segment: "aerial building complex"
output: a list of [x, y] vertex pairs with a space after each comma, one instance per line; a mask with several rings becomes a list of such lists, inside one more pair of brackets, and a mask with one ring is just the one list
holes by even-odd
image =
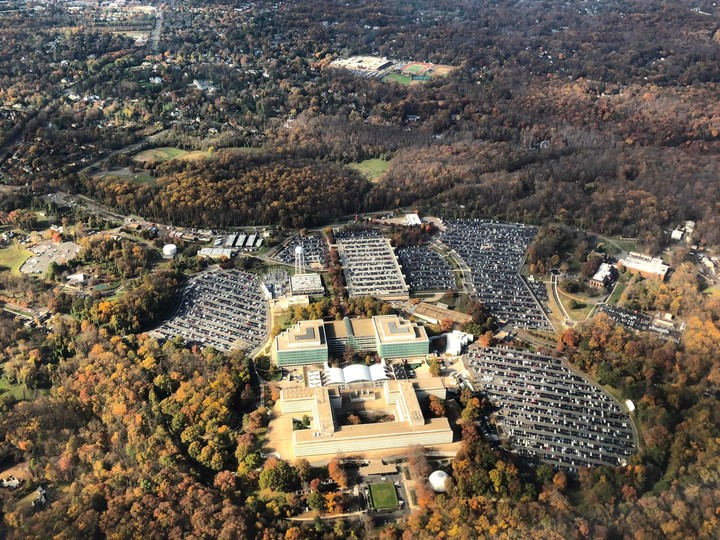
[[338, 356], [342, 354], [346, 347], [356, 350], [376, 352], [383, 358], [403, 358], [426, 355], [429, 350], [429, 339], [423, 327], [399, 318], [395, 315], [376, 316], [371, 319], [350, 319], [346, 317], [340, 321], [324, 322], [320, 320], [300, 321], [275, 338], [272, 349], [273, 360], [280, 366], [311, 364], [321, 364], [327, 362], [330, 354]]

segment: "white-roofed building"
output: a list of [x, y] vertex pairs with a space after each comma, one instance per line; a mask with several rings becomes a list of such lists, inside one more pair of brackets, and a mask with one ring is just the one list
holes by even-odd
[[422, 225], [422, 222], [418, 214], [414, 213], [416, 214], [406, 214], [405, 218], [406, 220], [406, 224], [409, 226], [417, 226]]
[[350, 384], [358, 382], [372, 382], [386, 380], [390, 380], [386, 372], [386, 368], [384, 364], [374, 364], [370, 366], [362, 364], [352, 364], [344, 368], [332, 367], [326, 367], [325, 371], [327, 384], [331, 385], [336, 384], [341, 385]]
[[462, 332], [458, 330], [454, 330], [451, 332], [442, 335], [446, 338], [446, 344], [445, 353], [455, 356], [462, 354], [463, 349], [473, 342], [474, 336], [471, 334]]
[[638, 273], [646, 278], [650, 278], [664, 280], [670, 267], [664, 264], [662, 260], [638, 253], [632, 252], [625, 258], [620, 260], [619, 263], [632, 273]]

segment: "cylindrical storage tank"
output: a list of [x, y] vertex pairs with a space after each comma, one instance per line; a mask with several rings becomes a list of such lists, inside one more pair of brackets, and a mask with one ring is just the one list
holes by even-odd
[[163, 257], [167, 259], [171, 259], [175, 257], [177, 253], [177, 246], [174, 244], [166, 244], [168, 245], [164, 245], [162, 252], [163, 253]]

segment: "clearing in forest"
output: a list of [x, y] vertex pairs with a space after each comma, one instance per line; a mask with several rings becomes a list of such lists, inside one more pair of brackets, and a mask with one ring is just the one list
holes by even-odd
[[349, 163], [349, 166], [364, 175], [370, 182], [377, 182], [388, 169], [389, 161], [382, 159], [368, 159], [360, 162]]
[[33, 255], [30, 251], [23, 249], [19, 249], [15, 246], [11, 246], [11, 247], [0, 249], [0, 268], [7, 268], [12, 274], [19, 275], [19, 269], [25, 262], [29, 258]]
[[186, 155], [188, 152], [179, 148], [169, 147], [161, 147], [159, 148], [154, 148], [145, 150], [140, 152], [134, 156], [133, 160], [141, 163], [154, 162], [162, 162]]

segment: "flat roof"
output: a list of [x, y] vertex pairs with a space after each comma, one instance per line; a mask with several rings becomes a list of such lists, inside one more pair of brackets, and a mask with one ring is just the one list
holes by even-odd
[[472, 317], [466, 314], [439, 306], [430, 304], [425, 302], [420, 302], [413, 312], [413, 315], [423, 318], [435, 320], [437, 321], [448, 320], [459, 323], [468, 323], [472, 321]]
[[297, 292], [301, 293], [305, 291], [324, 291], [321, 276], [318, 274], [310, 273], [308, 274], [296, 274], [291, 277], [291, 288], [294, 293]]
[[631, 252], [627, 257], [619, 261], [622, 265], [630, 269], [651, 274], [655, 274], [664, 276], [669, 269], [669, 266], [664, 264], [662, 260], [658, 258], [654, 258], [649, 256], [633, 252]]
[[374, 337], [374, 327], [371, 319], [353, 318], [346, 318], [339, 321], [331, 321], [325, 323], [326, 333], [328, 339], [344, 339], [349, 337], [346, 321], [349, 321], [350, 326], [354, 336], [359, 338], [370, 337]]
[[279, 335], [275, 338], [275, 347], [277, 351], [287, 351], [302, 350], [323, 349], [327, 347], [324, 325], [322, 320], [307, 320], [305, 321], [300, 321], [284, 332]]
[[405, 320], [401, 320], [397, 315], [387, 315], [383, 316], [376, 316], [372, 319], [376, 332], [376, 336], [379, 342], [385, 344], [399, 343], [418, 342], [428, 341], [428, 337], [424, 328], [418, 325]]
[[598, 270], [592, 278], [594, 280], [600, 282], [604, 281], [607, 278], [611, 276], [612, 269], [612, 265], [606, 263], [602, 263]]
[[[407, 422], [386, 422], [371, 424], [347, 425], [338, 427], [337, 430], [324, 437], [325, 441], [327, 438], [340, 439], [347, 439], [371, 437], [375, 436], [379, 437], [398, 434], [407, 434], [421, 432], [445, 431], [451, 429], [447, 418], [442, 417], [440, 418], [431, 418], [419, 425], [412, 425]], [[302, 443], [307, 443], [319, 440], [312, 429], [294, 431], [295, 444]]]

